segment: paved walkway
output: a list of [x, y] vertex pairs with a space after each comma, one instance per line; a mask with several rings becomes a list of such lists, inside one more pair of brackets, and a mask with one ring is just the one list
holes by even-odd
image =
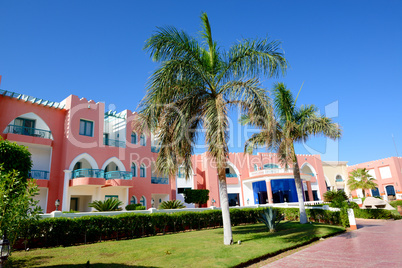
[[402, 267], [402, 220], [395, 221], [375, 220], [357, 220], [357, 224], [358, 230], [345, 233], [335, 237], [328, 238], [321, 242], [284, 258], [269, 264], [263, 267], [354, 267]]

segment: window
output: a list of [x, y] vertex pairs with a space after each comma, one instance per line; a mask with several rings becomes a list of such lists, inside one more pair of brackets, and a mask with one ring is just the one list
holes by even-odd
[[14, 127], [14, 133], [23, 135], [34, 136], [35, 132], [34, 130], [35, 126], [35, 120], [28, 119], [22, 118], [16, 118], [14, 121], [14, 123], [16, 127]]
[[266, 164], [262, 167], [264, 167], [264, 169], [271, 169], [278, 168], [280, 167], [276, 164]]
[[186, 188], [177, 188], [177, 193], [180, 194], [184, 194], [185, 190], [190, 189], [192, 189], [188, 187]]
[[376, 188], [371, 190], [373, 198], [374, 197], [379, 197], [380, 195], [379, 190], [376, 186]]
[[92, 137], [93, 135], [93, 122], [81, 119], [80, 120], [80, 125], [79, 134], [81, 135], [88, 136]]
[[132, 132], [131, 135], [131, 143], [133, 144], [137, 144], [137, 134], [134, 132]]
[[254, 171], [258, 171], [258, 167], [255, 163], [254, 166]]
[[137, 198], [133, 195], [130, 200], [130, 204], [137, 204]]
[[336, 182], [342, 182], [343, 180], [341, 175], [337, 175], [336, 178]]
[[118, 195], [105, 195], [105, 200], [112, 199], [118, 199]]
[[140, 145], [142, 146], [146, 146], [146, 138], [144, 134], [141, 134], [140, 139]]
[[135, 163], [132, 163], [131, 171], [133, 176], [133, 177], [137, 177], [137, 167]]
[[140, 200], [141, 205], [146, 207], [146, 200], [144, 196], [142, 196]]
[[142, 164], [140, 168], [140, 177], [146, 177], [146, 168], [144, 164]]

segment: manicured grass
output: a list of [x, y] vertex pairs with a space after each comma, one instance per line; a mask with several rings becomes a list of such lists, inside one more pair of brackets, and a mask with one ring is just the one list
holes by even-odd
[[264, 256], [277, 253], [315, 240], [319, 238], [342, 232], [346, 229], [341, 227], [315, 223], [302, 225], [296, 222], [287, 222], [280, 225], [277, 233], [269, 233], [264, 224], [246, 225], [233, 227], [234, 242], [241, 240], [241, 245], [223, 246], [223, 228], [188, 232], [120, 241], [111, 241], [87, 245], [31, 250], [27, 252], [23, 251], [13, 253], [9, 260], [7, 267], [81, 267], [90, 260], [91, 267], [126, 267], [130, 266], [165, 267], [186, 267], [190, 266], [203, 267], [226, 267], [233, 266]]

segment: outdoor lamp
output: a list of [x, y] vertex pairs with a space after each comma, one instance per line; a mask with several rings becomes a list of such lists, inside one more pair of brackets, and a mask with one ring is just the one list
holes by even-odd
[[215, 202], [216, 203], [217, 202], [213, 199], [211, 201], [213, 207]]
[[60, 200], [58, 199], [55, 201], [56, 211], [58, 211], [58, 208], [60, 204]]
[[8, 239], [7, 239], [5, 235], [4, 234], [2, 240], [0, 240], [0, 259], [1, 257], [0, 263], [3, 264], [7, 260], [10, 253], [10, 243]]

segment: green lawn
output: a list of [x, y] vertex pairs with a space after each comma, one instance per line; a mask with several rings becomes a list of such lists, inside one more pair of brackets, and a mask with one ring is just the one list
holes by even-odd
[[268, 233], [264, 224], [246, 225], [233, 227], [234, 242], [241, 240], [241, 245], [223, 246], [223, 228], [179, 233], [161, 236], [162, 235], [131, 240], [111, 241], [87, 245], [68, 247], [62, 247], [15, 252], [10, 257], [7, 267], [81, 267], [89, 260], [92, 267], [187, 267], [191, 266], [202, 267], [229, 267], [266, 255], [272, 254], [313, 241], [318, 238], [345, 231], [343, 227], [320, 224], [309, 224], [301, 225], [295, 222], [287, 222], [282, 224], [276, 233]]

